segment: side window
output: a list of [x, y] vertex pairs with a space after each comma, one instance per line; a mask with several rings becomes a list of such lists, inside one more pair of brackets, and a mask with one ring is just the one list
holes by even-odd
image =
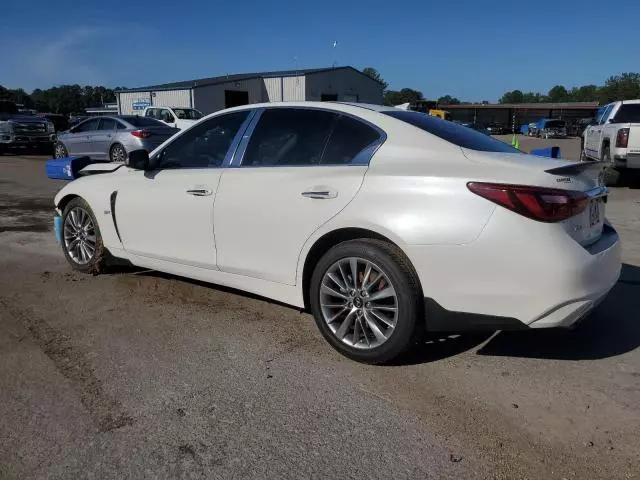
[[77, 126], [75, 132], [73, 133], [80, 132], [87, 132], [97, 130], [100, 119], [93, 119], [84, 122]]
[[336, 123], [330, 137], [323, 156], [322, 161], [322, 165], [344, 165], [352, 163], [359, 153], [366, 148], [379, 139], [380, 135], [375, 129], [355, 119], [345, 116], [341, 116]]
[[104, 118], [100, 120], [100, 123], [99, 130], [113, 130], [115, 129], [115, 125], [116, 123], [114, 119], [108, 118]]
[[147, 117], [155, 118], [155, 109], [151, 108], [149, 109], [147, 109], [145, 115]]
[[119, 121], [116, 121], [116, 129], [121, 130], [127, 129], [128, 127], [126, 125]]
[[165, 109], [158, 109], [157, 112], [157, 118], [165, 122], [171, 123], [175, 121], [174, 120], [173, 116], [169, 110]]
[[333, 123], [337, 115], [330, 112], [317, 110], [286, 108], [269, 108], [263, 112], [248, 144], [242, 163], [242, 167], [281, 166], [308, 166], [319, 165]]
[[158, 164], [156, 168], [163, 169], [190, 168], [212, 168], [221, 167], [232, 142], [250, 111], [241, 111], [215, 117], [190, 129], [166, 147], [158, 158]]

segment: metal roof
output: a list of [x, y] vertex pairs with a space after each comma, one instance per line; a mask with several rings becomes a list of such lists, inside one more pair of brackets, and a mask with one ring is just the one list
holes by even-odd
[[439, 105], [440, 108], [448, 110], [474, 108], [475, 109], [526, 109], [528, 110], [543, 109], [547, 110], [552, 109], [570, 109], [587, 110], [596, 109], [600, 106], [598, 102], [559, 102], [557, 103], [529, 103], [507, 104], [469, 104]]
[[261, 78], [295, 76], [342, 70], [352, 70], [376, 82], [381, 83], [377, 80], [370, 77], [351, 66], [338, 66], [334, 67], [290, 70], [248, 73], [224, 75], [213, 77], [155, 85], [130, 89], [119, 90], [117, 93], [124, 92], [132, 92], [156, 90], [186, 89], [190, 88], [254, 79]]

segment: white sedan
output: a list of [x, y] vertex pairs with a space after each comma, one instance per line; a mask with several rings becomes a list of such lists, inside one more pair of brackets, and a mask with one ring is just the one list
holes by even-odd
[[387, 362], [408, 348], [422, 332], [511, 329], [569, 326], [588, 314], [616, 283], [621, 269], [619, 236], [604, 217], [607, 195], [597, 164], [569, 162], [527, 155], [479, 132], [424, 114], [387, 107], [359, 104], [301, 102], [249, 105], [218, 112], [176, 135], [148, 155], [145, 151], [132, 152], [127, 165], [90, 165], [88, 174], [68, 184], [54, 197], [57, 210], [62, 217], [61, 241], [64, 255], [75, 270], [97, 273], [114, 257], [142, 267], [240, 289], [311, 311], [322, 334], [335, 349], [352, 359], [373, 363]]

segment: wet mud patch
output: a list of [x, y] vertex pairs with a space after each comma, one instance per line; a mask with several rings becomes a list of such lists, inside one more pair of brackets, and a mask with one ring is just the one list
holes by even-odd
[[7, 232], [46, 232], [50, 230], [54, 212], [53, 203], [51, 198], [39, 198], [21, 197], [5, 195], [0, 194], [0, 233]]

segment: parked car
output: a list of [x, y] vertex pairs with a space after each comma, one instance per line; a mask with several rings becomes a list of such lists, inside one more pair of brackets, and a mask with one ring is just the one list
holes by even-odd
[[68, 118], [64, 115], [60, 114], [46, 113], [38, 114], [38, 116], [45, 118], [53, 123], [56, 132], [62, 132], [67, 131], [70, 127], [70, 123]]
[[29, 115], [21, 114], [17, 106], [14, 102], [4, 100], [0, 100], [0, 156], [5, 152], [22, 150], [23, 149], [35, 149], [41, 153], [51, 154], [55, 138], [55, 129], [54, 124], [45, 118]]
[[172, 128], [154, 119], [137, 116], [103, 116], [88, 119], [73, 127], [67, 132], [58, 135], [58, 140], [55, 146], [55, 158], [62, 158], [71, 155], [77, 155], [87, 156], [99, 160], [109, 160], [113, 162], [124, 162], [131, 151], [141, 149], [151, 151], [176, 133], [178, 129]]
[[425, 114], [376, 105], [311, 102], [281, 102], [238, 107], [217, 112], [171, 138], [150, 156], [146, 151], [132, 151], [125, 166], [89, 165], [92, 175], [68, 183], [55, 197], [63, 253], [71, 266], [82, 272], [99, 272], [110, 258], [124, 258], [134, 265], [240, 289], [311, 311], [323, 336], [336, 350], [353, 359], [373, 363], [387, 362], [413, 344], [423, 330], [448, 331], [545, 328], [572, 325], [590, 312], [616, 283], [621, 270], [619, 235], [605, 220], [607, 190], [599, 182], [600, 165], [530, 156], [484, 134]]
[[172, 107], [166, 107], [154, 106], [145, 108], [143, 115], [160, 121], [170, 126], [180, 129], [188, 128], [202, 118], [203, 118], [203, 114], [198, 110], [192, 108]]
[[490, 135], [500, 135], [509, 133], [509, 131], [507, 127], [498, 123], [490, 123], [484, 128], [488, 131]]
[[588, 117], [579, 119], [571, 124], [567, 129], [567, 135], [575, 137], [582, 137], [584, 131], [588, 126], [594, 122], [594, 117]]
[[610, 185], [616, 185], [623, 175], [627, 175], [630, 170], [640, 171], [640, 100], [626, 100], [611, 103], [599, 109], [595, 121], [585, 129], [583, 137], [583, 154], [586, 159], [600, 161], [606, 168], [606, 182]]
[[547, 139], [552, 138], [566, 138], [567, 132], [566, 124], [565, 120], [557, 119], [542, 119], [537, 122], [536, 127], [536, 136], [538, 137]]

